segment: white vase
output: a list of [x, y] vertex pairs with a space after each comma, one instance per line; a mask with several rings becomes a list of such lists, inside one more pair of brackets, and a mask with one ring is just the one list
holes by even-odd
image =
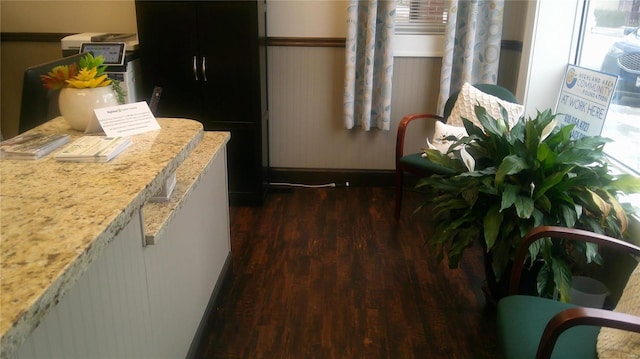
[[111, 86], [104, 86], [102, 87], [80, 89], [74, 88], [63, 88], [60, 93], [58, 101], [60, 113], [73, 129], [80, 131], [85, 131], [87, 124], [95, 119], [94, 109], [118, 105], [117, 97], [113, 91]]

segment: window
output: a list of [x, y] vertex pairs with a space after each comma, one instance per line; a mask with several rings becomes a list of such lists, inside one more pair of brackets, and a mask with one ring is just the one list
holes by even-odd
[[[628, 30], [627, 26], [619, 25], [605, 30], [601, 21], [597, 27], [594, 9], [606, 6], [616, 9], [633, 1], [572, 0], [574, 1], [529, 1], [525, 2], [509, 1], [508, 3], [525, 5], [527, 21], [524, 22], [524, 45], [519, 73], [517, 93], [525, 105], [526, 116], [533, 116], [538, 109], [554, 108], [557, 102], [560, 81], [564, 78], [568, 61], [584, 67], [599, 70], [612, 44], [623, 38]], [[616, 99], [610, 108], [604, 123], [603, 135], [616, 141], [606, 145], [605, 151], [612, 159], [611, 170], [639, 174], [640, 147], [637, 140], [640, 129], [640, 108], [632, 95], [634, 91], [628, 91], [626, 98]], [[625, 199], [640, 211], [640, 194], [634, 194]], [[634, 215], [634, 230], [640, 230], [640, 216]], [[635, 19], [630, 13], [625, 19]], [[612, 32], [617, 34], [606, 34]]]
[[440, 34], [444, 33], [447, 20], [447, 13], [446, 0], [398, 0], [396, 11], [396, 34]]
[[619, 80], [601, 134], [614, 140], [605, 146], [605, 152], [615, 160], [619, 162], [630, 171], [640, 175], [640, 31], [638, 20], [640, 16], [640, 0], [594, 0], [587, 2], [583, 17], [577, 65], [617, 75]]
[[[613, 168], [640, 176], [640, 26], [640, 0], [592, 0], [587, 2], [583, 13], [581, 35], [578, 46], [577, 65], [617, 75], [618, 80], [611, 104], [605, 120], [601, 135], [615, 140], [605, 145], [605, 152], [612, 160]], [[640, 210], [640, 194], [631, 194], [627, 199], [636, 209]]]

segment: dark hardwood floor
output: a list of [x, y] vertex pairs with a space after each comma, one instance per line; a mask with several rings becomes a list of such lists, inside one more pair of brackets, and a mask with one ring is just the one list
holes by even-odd
[[264, 206], [259, 208], [231, 207], [231, 236], [234, 274], [217, 307], [208, 319], [206, 331], [197, 354], [199, 358], [498, 358], [494, 309], [486, 305], [481, 289], [483, 276], [481, 248], [466, 252], [461, 269], [449, 269], [445, 263], [438, 263], [434, 251], [426, 244], [429, 240], [428, 210], [411, 217], [411, 212], [419, 203], [419, 195], [406, 190], [402, 219], [397, 223], [393, 217], [393, 188], [355, 187], [354, 188], [300, 189], [270, 193]]

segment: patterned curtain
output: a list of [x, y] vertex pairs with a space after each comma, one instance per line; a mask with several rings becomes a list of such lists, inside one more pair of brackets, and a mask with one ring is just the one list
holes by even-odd
[[444, 105], [451, 93], [461, 89], [464, 82], [475, 83], [487, 83], [496, 84], [498, 71], [502, 31], [504, 0], [448, 0], [449, 8], [445, 39], [445, 48], [442, 62], [440, 91], [438, 101], [438, 112], [443, 113]]
[[372, 126], [389, 131], [393, 66], [392, 40], [394, 32], [395, 0], [349, 0], [348, 13], [346, 51], [344, 106], [345, 125], [349, 130], [355, 126], [360, 126], [368, 132]]

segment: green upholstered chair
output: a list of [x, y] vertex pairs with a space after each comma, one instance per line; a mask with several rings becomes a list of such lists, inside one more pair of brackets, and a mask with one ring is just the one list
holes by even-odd
[[[509, 295], [498, 302], [497, 313], [498, 336], [506, 359], [578, 358], [582, 359], [597, 358], [596, 343], [602, 326], [640, 333], [640, 311], [632, 314], [602, 309], [586, 308], [545, 298], [516, 294], [522, 270], [528, 251], [529, 245], [539, 239], [548, 237], [597, 243], [598, 245], [626, 251], [635, 256], [640, 256], [640, 248], [629, 243], [587, 231], [560, 227], [539, 227], [527, 234], [517, 252], [511, 274], [510, 280]], [[632, 300], [640, 304], [640, 293], [628, 293], [634, 273], [633, 273], [618, 304], [619, 308], [623, 300]], [[638, 271], [636, 287], [640, 288], [640, 272], [637, 268], [634, 274]], [[631, 345], [628, 340], [622, 340], [622, 346]], [[626, 350], [615, 343], [616, 350]]]
[[[395, 200], [395, 218], [399, 219], [401, 210], [404, 174], [409, 173], [419, 176], [427, 176], [435, 174], [446, 175], [454, 175], [453, 171], [449, 169], [436, 164], [426, 158], [422, 157], [422, 152], [418, 153], [404, 154], [404, 145], [406, 132], [410, 123], [416, 120], [424, 120], [428, 119], [445, 122], [446, 123], [454, 107], [460, 91], [456, 91], [450, 96], [445, 105], [442, 117], [437, 115], [424, 113], [418, 114], [411, 114], [403, 117], [398, 127], [396, 143]], [[517, 99], [513, 93], [507, 89], [498, 85], [488, 84], [475, 84], [474, 87], [483, 92], [512, 103], [518, 103]]]

